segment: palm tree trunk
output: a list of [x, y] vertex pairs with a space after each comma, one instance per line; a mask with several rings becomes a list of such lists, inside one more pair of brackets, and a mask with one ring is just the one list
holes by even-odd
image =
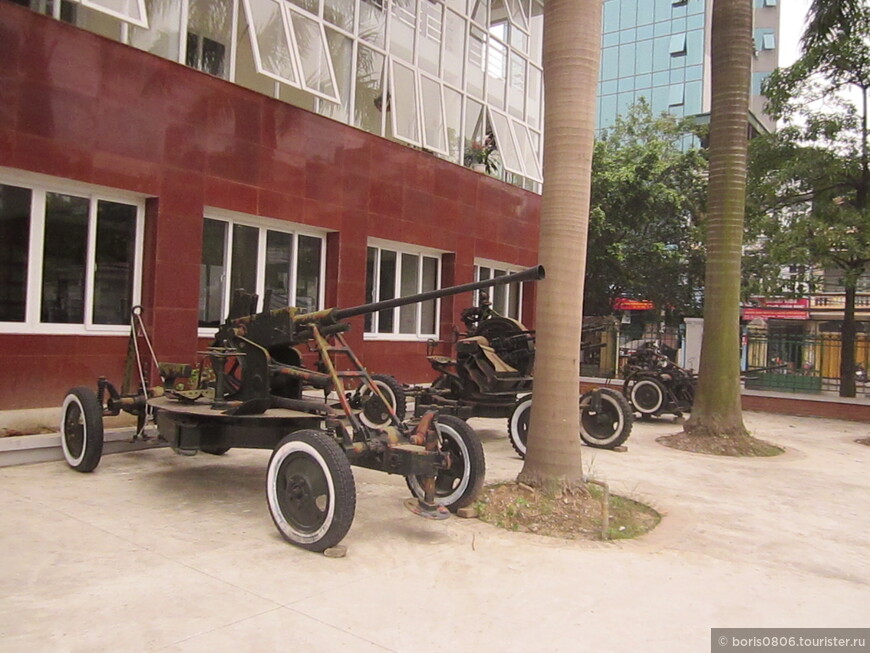
[[518, 480], [535, 485], [582, 485], [581, 446], [579, 436], [579, 382], [582, 305], [590, 199], [591, 175], [600, 51], [602, 2], [598, 0], [549, 0], [545, 3], [543, 52], [545, 95], [544, 185], [541, 212], [540, 261], [546, 268], [547, 278], [537, 289], [536, 322], [536, 354], [534, 393], [526, 459]]
[[705, 278], [704, 331], [699, 372], [699, 386], [691, 417], [684, 427], [687, 433], [703, 435], [746, 435], [742, 419], [740, 390], [739, 331], [740, 271], [744, 222], [746, 184], [750, 77], [752, 50], [752, 0], [713, 0], [711, 64], [712, 92], [707, 230], [707, 258]]

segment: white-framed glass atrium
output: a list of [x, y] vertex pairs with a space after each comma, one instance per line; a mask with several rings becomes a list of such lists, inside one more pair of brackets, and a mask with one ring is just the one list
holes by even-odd
[[31, 8], [97, 33], [389, 139], [417, 147], [458, 164], [473, 166], [476, 145], [487, 144], [488, 173], [533, 190], [539, 190], [541, 167], [543, 84], [541, 57], [544, 0], [84, 0], [55, 2], [31, 0]]

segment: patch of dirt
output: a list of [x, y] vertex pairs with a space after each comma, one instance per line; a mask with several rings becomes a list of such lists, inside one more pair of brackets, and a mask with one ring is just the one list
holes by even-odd
[[5, 437], [51, 433], [56, 433], [59, 429], [43, 426], [38, 426], [40, 427], [29, 428], [25, 430], [20, 430], [9, 428], [0, 428], [0, 438]]
[[514, 481], [485, 487], [475, 506], [478, 517], [483, 521], [508, 530], [533, 533], [557, 538], [593, 540], [634, 538], [651, 530], [661, 521], [661, 515], [651, 508], [633, 500], [611, 494], [609, 504], [609, 525], [606, 535], [602, 532], [602, 488], [589, 484], [586, 491], [578, 490], [549, 493]]
[[785, 449], [748, 435], [740, 436], [692, 435], [683, 432], [670, 435], [655, 438], [657, 442], [669, 447], [686, 451], [713, 455], [739, 457], [769, 457], [783, 454]]
[[856, 438], [855, 442], [866, 446], [870, 446], [870, 437], [865, 438], [857, 439]]

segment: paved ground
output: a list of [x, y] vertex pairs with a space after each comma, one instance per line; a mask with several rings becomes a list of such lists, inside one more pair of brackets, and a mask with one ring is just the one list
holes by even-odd
[[[106, 456], [95, 474], [76, 474], [59, 462], [0, 469], [0, 548], [4, 560], [0, 581], [0, 648], [4, 651], [386, 651], [505, 652], [509, 651], [692, 652], [709, 650], [710, 627], [870, 627], [870, 558], [867, 547], [870, 530], [870, 448], [853, 442], [870, 434], [868, 424], [745, 413], [746, 424], [759, 436], [786, 446], [789, 453], [774, 460], [723, 459], [669, 450], [653, 440], [678, 428], [669, 421], [636, 425], [627, 454], [584, 449], [584, 466], [619, 492], [644, 500], [667, 514], [660, 528], [639, 541], [616, 543], [571, 542], [505, 532], [474, 520], [425, 521], [404, 510], [404, 480], [356, 469], [358, 505], [345, 559], [331, 559], [297, 549], [281, 541], [269, 518], [263, 491], [268, 452], [235, 450], [223, 457], [179, 457], [164, 449]], [[522, 465], [507, 443], [501, 420], [472, 420], [485, 442], [489, 481], [514, 477]]]

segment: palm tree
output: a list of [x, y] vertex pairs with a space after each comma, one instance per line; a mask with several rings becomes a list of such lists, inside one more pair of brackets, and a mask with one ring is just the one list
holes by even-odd
[[746, 184], [750, 80], [753, 49], [752, 36], [753, 8], [752, 0], [713, 0], [711, 61], [712, 91], [709, 156], [710, 162], [706, 239], [707, 255], [705, 275], [704, 330], [699, 371], [699, 385], [690, 420], [684, 426], [684, 431], [691, 434], [738, 436], [747, 434], [742, 418], [740, 390], [739, 331], [739, 309]]
[[579, 376], [583, 289], [589, 211], [597, 81], [599, 69], [602, 2], [598, 0], [549, 0], [545, 3], [543, 54], [545, 89], [544, 185], [541, 211], [540, 260], [547, 270], [547, 280], [537, 287], [536, 325], [537, 330], [534, 401], [531, 415], [527, 455], [518, 480], [535, 485], [583, 486], [579, 436]]

